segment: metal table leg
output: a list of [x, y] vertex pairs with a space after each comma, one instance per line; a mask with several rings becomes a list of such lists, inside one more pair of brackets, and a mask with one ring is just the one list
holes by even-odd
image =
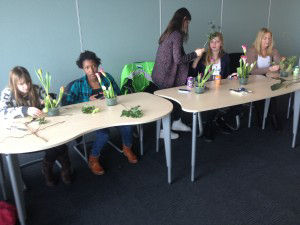
[[192, 136], [192, 144], [191, 161], [191, 179], [192, 183], [194, 181], [195, 165], [196, 149], [196, 131], [197, 117], [197, 113], [193, 113], [193, 119]]
[[165, 148], [166, 162], [168, 170], [168, 183], [171, 184], [171, 149], [171, 141], [170, 128], [171, 130], [170, 123], [170, 114], [169, 114], [162, 119], [163, 124], [164, 140]]
[[248, 126], [249, 129], [251, 127], [252, 115], [253, 106], [253, 102], [250, 103], [249, 111]]
[[265, 129], [266, 116], [267, 118], [270, 102], [270, 98], [266, 99], [265, 98], [265, 102], [264, 111], [263, 120], [262, 129]]
[[293, 121], [293, 133], [292, 148], [295, 148], [297, 134], [299, 119], [300, 103], [300, 91], [296, 91], [295, 93], [294, 100], [294, 104]]
[[197, 114], [198, 118], [199, 128], [199, 136], [200, 138], [203, 134], [203, 126], [201, 114], [199, 111]]
[[161, 123], [161, 119], [160, 119], [156, 121], [156, 152], [159, 152], [159, 141], [160, 135]]
[[6, 182], [3, 163], [2, 156], [2, 154], [0, 154], [0, 178], [2, 193], [4, 201], [5, 200], [7, 200]]
[[14, 196], [17, 210], [19, 219], [21, 225], [25, 225], [26, 223], [26, 217], [25, 204], [23, 192], [23, 183], [21, 175], [21, 171], [19, 165], [18, 159], [18, 155], [16, 154], [9, 154], [5, 156], [7, 162], [8, 170], [12, 186]]
[[141, 157], [144, 153], [143, 142], [143, 126], [141, 123], [139, 126], [140, 133], [139, 131], [140, 146], [140, 151]]

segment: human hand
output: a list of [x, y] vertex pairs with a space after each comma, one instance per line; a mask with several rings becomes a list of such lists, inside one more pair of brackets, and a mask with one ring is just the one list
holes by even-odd
[[278, 71], [279, 69], [279, 65], [274, 65], [269, 67], [269, 71], [274, 72]]
[[227, 79], [232, 80], [237, 80], [238, 78], [238, 74], [237, 73], [233, 73], [227, 77]]
[[90, 102], [91, 101], [97, 100], [97, 98], [98, 94], [96, 94], [89, 97]]
[[196, 53], [198, 57], [203, 56], [201, 55], [205, 52], [205, 48], [199, 48], [195, 50]]
[[43, 112], [37, 108], [35, 107], [29, 107], [27, 111], [27, 114], [30, 116], [35, 117], [39, 117], [43, 115]]

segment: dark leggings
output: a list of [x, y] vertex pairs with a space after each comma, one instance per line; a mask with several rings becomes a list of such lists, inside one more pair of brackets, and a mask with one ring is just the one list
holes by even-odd
[[[274, 97], [270, 99], [270, 104], [268, 112], [268, 115], [276, 115], [278, 111], [277, 109], [277, 105], [278, 97]], [[265, 100], [262, 100], [254, 102], [254, 106], [257, 113], [257, 117], [258, 116], [262, 118], [264, 109]]]
[[175, 121], [180, 119], [182, 114], [182, 110], [180, 104], [174, 101], [170, 100], [172, 102], [173, 106], [173, 110], [171, 114], [171, 121]]
[[60, 158], [65, 159], [63, 158], [68, 158], [68, 149], [67, 145], [64, 144], [53, 148], [48, 149], [45, 151], [45, 155], [44, 157], [46, 161], [50, 162], [54, 162], [58, 159]]

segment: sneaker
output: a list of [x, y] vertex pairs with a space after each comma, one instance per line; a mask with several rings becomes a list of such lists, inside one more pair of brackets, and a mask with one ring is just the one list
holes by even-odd
[[[179, 134], [175, 133], [171, 131], [171, 139], [175, 139], [179, 138]], [[160, 134], [160, 138], [163, 139], [164, 138], [163, 129], [161, 129]]]
[[191, 132], [191, 128], [182, 122], [180, 118], [179, 120], [173, 121], [172, 126], [172, 130], [178, 131]]

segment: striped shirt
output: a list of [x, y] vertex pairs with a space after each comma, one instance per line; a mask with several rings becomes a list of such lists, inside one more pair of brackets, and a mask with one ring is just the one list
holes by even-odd
[[[5, 119], [10, 119], [29, 116], [28, 115], [27, 111], [30, 106], [20, 106], [16, 103], [15, 97], [12, 91], [9, 87], [7, 87], [1, 92], [0, 103], [0, 117], [4, 118]], [[34, 84], [34, 88], [36, 88], [36, 90], [42, 102], [42, 98], [45, 94], [44, 90], [40, 87]]]

